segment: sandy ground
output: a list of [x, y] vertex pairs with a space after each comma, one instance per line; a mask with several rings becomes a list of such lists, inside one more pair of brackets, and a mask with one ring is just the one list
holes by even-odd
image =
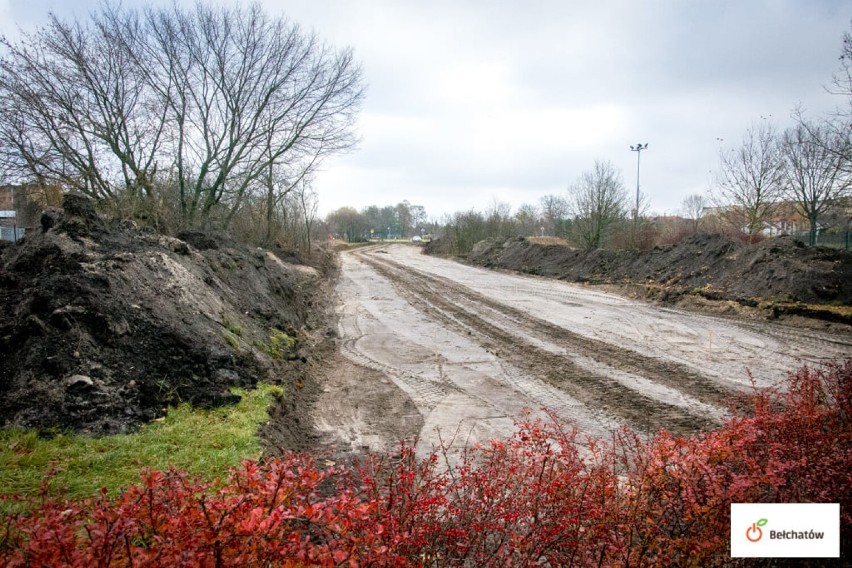
[[726, 414], [724, 400], [754, 383], [758, 386], [775, 385], [800, 364], [852, 356], [852, 337], [829, 335], [767, 323], [746, 322], [667, 309], [567, 283], [476, 268], [422, 254], [416, 246], [378, 245], [342, 253], [342, 273], [336, 289], [340, 342], [339, 361], [323, 380], [323, 392], [316, 405], [315, 426], [330, 443], [345, 451], [389, 450], [401, 439], [413, 440], [422, 454], [443, 440], [457, 447], [513, 433], [515, 420], [526, 410], [540, 416], [542, 406], [575, 423], [583, 433], [602, 437], [623, 423], [648, 433], [663, 428], [684, 435], [715, 426]]

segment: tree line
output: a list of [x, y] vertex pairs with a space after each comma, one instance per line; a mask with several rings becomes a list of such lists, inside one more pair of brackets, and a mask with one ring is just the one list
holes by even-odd
[[[767, 233], [775, 234], [806, 229], [808, 244], [819, 245], [819, 237], [825, 230], [852, 231], [852, 33], [846, 32], [843, 37], [839, 69], [834, 75], [828, 91], [844, 99], [838, 109], [821, 117], [808, 117], [801, 107], [792, 112], [793, 125], [782, 130], [768, 117], [762, 117], [749, 126], [738, 145], [719, 148], [719, 164], [712, 185], [705, 195], [691, 195], [683, 202], [683, 209], [694, 221], [696, 229], [706, 216], [717, 224], [741, 233], [751, 242]], [[792, 227], [787, 221], [798, 216], [804, 222]]]
[[752, 240], [766, 230], [785, 230], [785, 227], [771, 227], [773, 218], [785, 209], [792, 209], [803, 218], [808, 229], [808, 243], [816, 246], [820, 230], [849, 223], [849, 198], [852, 187], [852, 143], [848, 121], [836, 116], [821, 120], [808, 119], [799, 115], [795, 125], [780, 132], [767, 118], [748, 128], [739, 147], [720, 150], [720, 167], [717, 175], [716, 192], [710, 196], [711, 202], [717, 205], [716, 213], [732, 225], [741, 229]]
[[328, 214], [325, 219], [322, 228], [330, 237], [350, 242], [363, 242], [373, 239], [406, 239], [416, 236], [430, 236], [436, 228], [436, 223], [428, 221], [424, 206], [414, 205], [405, 200], [396, 205], [380, 206], [373, 205], [366, 207], [359, 211], [352, 207], [342, 207]]

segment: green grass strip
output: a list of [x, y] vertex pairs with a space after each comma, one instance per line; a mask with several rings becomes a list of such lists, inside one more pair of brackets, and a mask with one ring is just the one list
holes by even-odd
[[142, 426], [137, 433], [94, 438], [82, 435], [60, 433], [49, 439], [39, 436], [37, 432], [18, 429], [0, 429], [0, 494], [38, 495], [46, 472], [52, 467], [56, 471], [51, 483], [53, 489], [67, 488], [67, 497], [74, 498], [91, 496], [105, 487], [111, 495], [138, 481], [141, 469], [146, 467], [163, 470], [171, 465], [212, 482], [224, 477], [228, 468], [239, 464], [241, 460], [259, 458], [262, 451], [257, 428], [268, 420], [267, 409], [276, 396], [283, 392], [279, 386], [260, 385], [254, 390], [233, 389], [242, 399], [238, 404], [209, 410], [191, 408], [187, 403], [169, 409], [164, 418]]

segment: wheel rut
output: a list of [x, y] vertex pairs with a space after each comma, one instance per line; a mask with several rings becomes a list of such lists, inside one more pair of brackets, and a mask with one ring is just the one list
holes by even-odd
[[[367, 251], [355, 253], [359, 259], [391, 282], [398, 294], [421, 312], [457, 333], [470, 337], [507, 364], [564, 392], [591, 409], [604, 413], [617, 421], [647, 432], [665, 429], [677, 434], [689, 434], [715, 426], [723, 412], [707, 412], [708, 408], [729, 396], [730, 391], [684, 366], [659, 360], [580, 335], [493, 300], [448, 279], [420, 271]], [[655, 398], [630, 386], [643, 380], [683, 394], [689, 404], [676, 404]], [[540, 388], [531, 398], [559, 401]], [[552, 408], [560, 414], [566, 411], [562, 408]], [[598, 365], [600, 370], [588, 368]]]

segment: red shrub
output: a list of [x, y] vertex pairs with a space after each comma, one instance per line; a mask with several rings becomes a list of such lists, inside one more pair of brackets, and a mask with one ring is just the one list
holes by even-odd
[[708, 566], [729, 564], [729, 506], [731, 502], [841, 502], [842, 554], [848, 558], [852, 527], [852, 361], [817, 369], [804, 368], [790, 375], [786, 392], [766, 390], [752, 394], [753, 413], [732, 419], [720, 429], [694, 438], [675, 438], [664, 432], [649, 441], [626, 429], [615, 433], [609, 442], [578, 440], [576, 431], [556, 421], [522, 421], [516, 436], [452, 456], [445, 449], [419, 461], [411, 447], [403, 446], [398, 457], [372, 457], [356, 469], [318, 469], [308, 455], [292, 455], [263, 464], [246, 461], [221, 488], [213, 488], [176, 471], [144, 473], [142, 482], [113, 501], [102, 497], [78, 503], [44, 496], [25, 514], [7, 516], [0, 527], [0, 565], [139, 566], [309, 565], [438, 566], [550, 565], [555, 566]]
[[379, 469], [378, 476], [373, 473], [375, 463], [369, 464], [371, 471], [363, 475], [369, 500], [380, 503], [372, 522], [390, 529], [386, 543], [401, 556], [441, 565], [536, 564], [545, 557], [554, 565], [566, 565], [572, 561], [584, 565], [608, 546], [606, 536], [599, 529], [608, 517], [607, 504], [617, 483], [606, 452], [594, 447], [590, 459], [581, 459], [575, 444], [576, 432], [553, 422], [522, 422], [519, 433], [507, 441], [492, 441], [488, 447], [474, 447], [460, 457], [461, 463], [451, 467], [447, 452], [432, 455], [429, 460], [417, 462], [411, 448], [404, 448], [403, 459], [393, 468]]
[[357, 558], [380, 556], [383, 552], [372, 533], [352, 532], [355, 522], [368, 517], [374, 505], [355, 498], [349, 489], [340, 486], [330, 497], [320, 496], [319, 487], [339, 473], [336, 469], [318, 470], [309, 455], [292, 455], [261, 465], [248, 461], [235, 471], [224, 488], [216, 489], [176, 471], [145, 473], [141, 484], [130, 488], [114, 501], [103, 498], [75, 503], [49, 499], [26, 514], [7, 519], [5, 537], [0, 543], [0, 564], [12, 566], [51, 565], [88, 566], [206, 566], [271, 564], [284, 566], [357, 564]]

